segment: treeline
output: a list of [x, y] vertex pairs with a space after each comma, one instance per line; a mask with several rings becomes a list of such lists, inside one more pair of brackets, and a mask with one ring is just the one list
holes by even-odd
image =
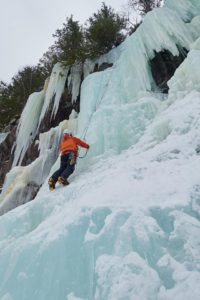
[[[84, 26], [80, 25], [78, 21], [74, 20], [73, 16], [66, 18], [66, 21], [61, 29], [57, 29], [53, 36], [55, 39], [54, 45], [50, 46], [48, 50], [39, 61], [36, 66], [26, 66], [13, 77], [10, 84], [0, 81], [0, 111], [1, 115], [0, 122], [0, 130], [16, 115], [21, 113], [29, 95], [34, 92], [42, 89], [44, 81], [50, 73], [54, 64], [59, 61], [66, 65], [72, 65], [76, 63], [84, 62], [87, 57], [92, 59], [106, 53], [114, 47], [118, 46], [123, 40], [137, 28], [138, 24], [132, 24], [125, 14], [119, 14], [114, 11], [115, 10], [103, 2], [100, 9], [88, 19]], [[128, 5], [131, 9], [138, 10], [142, 16], [155, 7], [160, 5], [163, 0], [129, 0]]]

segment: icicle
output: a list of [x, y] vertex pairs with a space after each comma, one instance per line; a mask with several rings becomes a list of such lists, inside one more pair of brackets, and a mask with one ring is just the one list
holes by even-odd
[[199, 0], [189, 0], [191, 1], [185, 0], [181, 0], [177, 1], [171, 0], [166, 0], [165, 6], [169, 8], [173, 11], [176, 11], [185, 22], [190, 22], [192, 18], [199, 14], [200, 6], [200, 4]]
[[[91, 156], [101, 155], [106, 151], [115, 149], [117, 152], [122, 150], [122, 144], [125, 148], [137, 142], [145, 128], [149, 123], [155, 117], [159, 103], [163, 99], [162, 95], [158, 97], [156, 102], [151, 95], [152, 91], [157, 93], [158, 89], [153, 78], [149, 61], [154, 58], [156, 52], [167, 50], [175, 56], [179, 54], [179, 48], [189, 49], [198, 34], [198, 29], [195, 22], [190, 24], [185, 22], [185, 15], [190, 16], [190, 20], [200, 12], [199, 4], [193, 0], [189, 6], [187, 0], [182, 0], [178, 3], [169, 0], [165, 6], [148, 13], [145, 17], [143, 22], [134, 34], [127, 38], [120, 49], [121, 53], [112, 67], [102, 72], [92, 74], [85, 79], [82, 86], [81, 95], [81, 105], [78, 124], [78, 131], [81, 136], [86, 128], [87, 130], [87, 138], [93, 145], [88, 155], [87, 160]], [[121, 124], [125, 114], [128, 126], [126, 136], [121, 131]], [[148, 102], [153, 108], [153, 114], [149, 117], [145, 111], [149, 109]], [[176, 8], [180, 6], [188, 13], [179, 14]], [[195, 6], [196, 14], [190, 12], [188, 7], [192, 5], [191, 10]], [[141, 93], [150, 93], [145, 97], [141, 97]], [[109, 141], [117, 141], [113, 144]], [[123, 141], [121, 144], [119, 140]]]
[[71, 91], [72, 97], [72, 104], [74, 101], [75, 103], [80, 92], [80, 88], [82, 72], [82, 64], [78, 64], [73, 66], [72, 66], [70, 71], [71, 71], [70, 75], [68, 79], [68, 87]]
[[27, 103], [22, 113], [19, 124], [17, 130], [17, 135], [15, 152], [14, 157], [13, 166], [20, 165], [29, 146], [34, 139], [37, 133], [37, 129], [40, 115], [43, 104], [44, 98], [44, 93], [42, 90], [41, 92], [37, 92], [30, 95], [27, 101]]
[[52, 113], [51, 117], [55, 116], [57, 112], [61, 98], [64, 89], [67, 76], [69, 68], [62, 66], [62, 64], [58, 63], [54, 66], [48, 84], [47, 90], [46, 90], [44, 103], [40, 117], [40, 118], [38, 126], [39, 128], [40, 124], [49, 108], [50, 104], [53, 99], [53, 106]]

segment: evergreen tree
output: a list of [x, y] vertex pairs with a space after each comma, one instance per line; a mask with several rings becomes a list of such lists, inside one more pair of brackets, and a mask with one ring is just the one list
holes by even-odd
[[1, 115], [0, 122], [0, 129], [7, 125], [12, 118], [16, 115], [21, 114], [23, 108], [30, 94], [37, 91], [42, 90], [44, 82], [46, 78], [46, 74], [43, 73], [40, 67], [36, 66], [26, 66], [15, 75], [12, 79], [11, 83], [8, 85], [1, 81], [0, 84], [0, 111]]
[[88, 23], [89, 21], [89, 25], [86, 31], [87, 49], [90, 57], [95, 57], [102, 54], [106, 53], [115, 46], [119, 44], [123, 41], [124, 37], [121, 31], [126, 28], [125, 18], [121, 17], [116, 13], [114, 11], [111, 7], [108, 7], [103, 1], [101, 8], [98, 12], [93, 14], [93, 16], [89, 18]]
[[15, 98], [18, 101], [23, 102], [25, 103], [29, 95], [34, 92], [42, 89], [44, 80], [45, 80], [46, 74], [43, 73], [41, 67], [35, 66], [25, 66], [22, 70], [18, 71], [18, 73], [12, 78], [12, 82], [10, 88], [10, 93], [11, 98]]
[[74, 21], [72, 15], [71, 17], [66, 19], [66, 23], [63, 24], [63, 28], [61, 29], [56, 30], [56, 32], [53, 36], [57, 38], [56, 42], [55, 43], [54, 50], [59, 61], [63, 62], [63, 63], [68, 65], [72, 65], [77, 61], [83, 61], [85, 57], [84, 54], [84, 43], [85, 45], [84, 32], [82, 26], [80, 26], [78, 21]]
[[20, 114], [30, 94], [43, 88], [44, 81], [50, 74], [54, 64], [59, 61], [66, 65], [70, 66], [76, 63], [84, 62], [87, 57], [96, 57], [109, 51], [114, 46], [120, 43], [125, 38], [121, 31], [126, 28], [125, 18], [121, 17], [111, 8], [102, 3], [101, 9], [91, 17], [88, 21], [89, 26], [85, 28], [79, 25], [79, 21], [74, 21], [72, 16], [66, 19], [62, 29], [58, 29], [54, 35], [53, 35], [56, 39], [55, 43], [48, 50], [39, 61], [38, 65], [34, 66], [26, 66], [13, 77], [11, 83], [8, 85], [1, 81], [0, 84], [0, 111], [1, 115], [0, 124], [0, 128], [8, 124], [11, 119], [16, 115]]
[[6, 97], [8, 89], [8, 85], [5, 83], [6, 82], [0, 81], [0, 99], [2, 99], [2, 97]]
[[39, 61], [38, 67], [44, 76], [45, 74], [46, 78], [51, 72], [54, 65], [59, 61], [58, 54], [56, 51], [56, 49], [55, 45], [51, 46], [50, 46], [47, 52], [43, 54], [42, 58]]

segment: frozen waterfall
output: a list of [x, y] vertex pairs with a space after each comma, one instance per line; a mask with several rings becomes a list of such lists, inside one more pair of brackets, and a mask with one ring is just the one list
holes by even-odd
[[[113, 67], [101, 72], [87, 75], [81, 87], [81, 108], [77, 119], [73, 117], [48, 133], [40, 137], [41, 162], [35, 161], [21, 173], [22, 167], [13, 168], [6, 181], [2, 196], [10, 192], [9, 186], [16, 189], [27, 180], [27, 174], [39, 179], [42, 171], [46, 172], [40, 181], [41, 187], [34, 201], [24, 204], [0, 217], [0, 299], [5, 300], [160, 300], [200, 300], [200, 294], [200, 168], [200, 74], [198, 66], [200, 65], [200, 4], [199, 0], [167, 0], [165, 6], [147, 14], [143, 23], [133, 35], [127, 38], [120, 49]], [[57, 154], [56, 149], [52, 150], [52, 145], [57, 145], [63, 128], [70, 126], [79, 137], [85, 137], [91, 147], [85, 159], [79, 159], [75, 172], [70, 178], [70, 185], [66, 187], [57, 186], [55, 192], [49, 192], [47, 185], [47, 178], [58, 165], [59, 157], [51, 169], [48, 158], [49, 153]], [[158, 89], [151, 73], [149, 62], [157, 52], [166, 49], [176, 56], [182, 47], [190, 51], [169, 82], [169, 95], [164, 97]], [[74, 88], [79, 81], [77, 76]]]

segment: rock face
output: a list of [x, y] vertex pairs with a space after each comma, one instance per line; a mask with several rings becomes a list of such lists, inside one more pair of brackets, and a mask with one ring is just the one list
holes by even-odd
[[95, 72], [103, 71], [110, 67], [112, 67], [113, 64], [112, 63], [108, 64], [110, 63], [102, 63], [101, 65], [95, 64], [94, 71]]
[[12, 120], [8, 126], [4, 129], [4, 132], [8, 134], [7, 135], [5, 139], [0, 145], [0, 186], [1, 188], [5, 179], [6, 174], [11, 168], [13, 160], [13, 155], [12, 148], [14, 143], [16, 139], [16, 131], [19, 120], [19, 116], [16, 117], [16, 118]]
[[51, 118], [52, 111], [53, 109], [54, 99], [52, 99], [48, 110], [43, 119], [40, 126], [39, 131], [40, 133], [48, 131], [50, 128], [58, 126], [59, 123], [64, 120], [69, 118], [70, 115], [73, 108], [74, 109], [75, 108], [71, 101], [72, 97], [71, 94], [67, 88], [65, 88], [61, 97], [60, 104], [59, 102], [59, 107], [57, 113], [53, 119], [53, 117]]
[[168, 93], [168, 89], [169, 89], [167, 85], [168, 80], [173, 76], [175, 71], [183, 61], [185, 59], [187, 52], [187, 50], [183, 49], [179, 56], [173, 56], [168, 50], [164, 50], [160, 52], [159, 53], [155, 52], [155, 56], [150, 62], [150, 64], [152, 72], [153, 77], [157, 85], [163, 93]]
[[36, 196], [40, 188], [41, 187], [34, 182], [29, 182], [26, 186], [26, 187], [18, 191], [18, 192], [12, 200], [12, 202], [8, 202], [4, 204], [6, 205], [0, 207], [0, 216], [12, 209], [13, 209], [18, 206], [24, 204], [33, 200]]
[[38, 147], [36, 143], [35, 144], [36, 138], [34, 141], [27, 150], [25, 155], [23, 159], [21, 164], [22, 166], [26, 166], [33, 162], [39, 155]]

